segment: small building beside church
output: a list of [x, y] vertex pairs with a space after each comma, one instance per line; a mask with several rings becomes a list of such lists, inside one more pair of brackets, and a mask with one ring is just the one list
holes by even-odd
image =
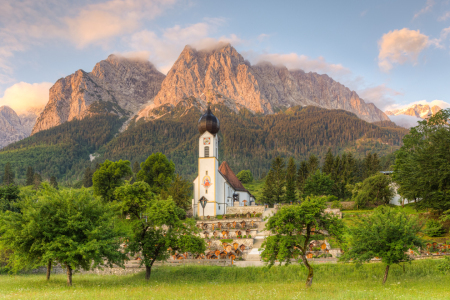
[[[198, 129], [200, 133], [199, 142], [198, 175], [194, 182], [194, 199], [192, 200], [193, 216], [214, 216], [227, 214], [227, 207], [234, 206], [242, 206], [254, 204], [255, 200], [254, 196], [245, 188], [225, 161], [219, 167], [219, 140], [218, 133], [220, 129], [220, 123], [218, 119], [212, 112], [209, 106], [207, 110], [200, 118], [198, 124]], [[200, 199], [206, 199], [207, 202], [204, 210], [200, 203]]]

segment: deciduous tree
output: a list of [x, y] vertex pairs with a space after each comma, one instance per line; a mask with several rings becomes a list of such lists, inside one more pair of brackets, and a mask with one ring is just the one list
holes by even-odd
[[250, 170], [242, 170], [236, 175], [239, 180], [243, 183], [251, 183], [253, 180], [253, 176]]
[[310, 196], [312, 195], [319, 196], [331, 195], [334, 182], [329, 175], [326, 175], [318, 170], [314, 174], [309, 176], [305, 182], [303, 196]]
[[170, 185], [175, 178], [175, 166], [173, 162], [168, 160], [164, 154], [157, 152], [159, 153], [154, 153], [147, 158], [145, 162], [141, 163], [141, 170], [137, 174], [137, 179], [145, 182], [149, 184], [153, 193], [160, 194], [163, 190], [167, 191]]
[[261, 258], [272, 267], [276, 262], [283, 263], [287, 265], [291, 263], [291, 259], [300, 256], [301, 260], [308, 269], [308, 275], [306, 281], [306, 286], [310, 287], [313, 281], [313, 268], [309, 263], [306, 256], [309, 251], [309, 245], [312, 240], [317, 240], [324, 239], [325, 235], [335, 237], [339, 242], [344, 232], [344, 225], [342, 221], [333, 215], [324, 213], [326, 207], [325, 198], [317, 197], [307, 197], [300, 205], [284, 206], [274, 215], [270, 218], [266, 224], [266, 230], [271, 232], [271, 235], [266, 238], [262, 246]]
[[390, 177], [384, 174], [378, 173], [364, 180], [363, 182], [355, 184], [352, 188], [352, 193], [353, 195], [352, 200], [354, 201], [358, 208], [364, 207], [370, 203], [376, 205], [389, 204], [394, 195], [394, 190], [391, 185], [392, 182]]
[[124, 161], [120, 160], [116, 162], [106, 160], [94, 174], [92, 179], [93, 183], [94, 193], [97, 196], [101, 196], [105, 202], [109, 202], [114, 200], [114, 190], [123, 184], [126, 177], [132, 175], [129, 161]]
[[417, 218], [407, 214], [403, 211], [385, 206], [380, 206], [371, 214], [357, 219], [355, 225], [348, 229], [349, 235], [349, 249], [345, 251], [341, 259], [343, 261], [352, 261], [358, 263], [368, 262], [375, 257], [379, 257], [386, 266], [383, 281], [383, 285], [386, 281], [388, 276], [389, 269], [392, 264], [399, 264], [403, 262], [407, 262], [411, 260], [410, 256], [406, 253], [409, 248], [420, 247], [424, 244], [418, 234], [421, 230], [421, 226]]

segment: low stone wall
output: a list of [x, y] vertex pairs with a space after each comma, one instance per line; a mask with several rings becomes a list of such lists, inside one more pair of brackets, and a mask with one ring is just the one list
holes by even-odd
[[[233, 240], [230, 244], [238, 243], [240, 247], [243, 243], [248, 249], [252, 249], [253, 247], [253, 238], [249, 239], [233, 239]], [[211, 240], [211, 246], [215, 246], [217, 248], [221, 249], [222, 247], [222, 242], [219, 240]]]
[[235, 213], [242, 214], [251, 213], [255, 212], [258, 213], [262, 213], [265, 211], [265, 207], [263, 206], [235, 206], [231, 207], [228, 207], [227, 210], [227, 214], [237, 214]]
[[183, 259], [179, 260], [168, 260], [167, 262], [155, 263], [154, 266], [175, 266], [194, 265], [198, 265], [219, 266], [231, 266], [232, 264], [231, 259]]

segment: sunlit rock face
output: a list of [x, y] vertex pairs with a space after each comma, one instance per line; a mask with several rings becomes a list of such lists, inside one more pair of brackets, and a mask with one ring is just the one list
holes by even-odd
[[169, 105], [174, 106], [190, 97], [196, 98], [196, 103], [204, 109], [208, 100], [214, 103], [223, 103], [232, 109], [237, 111], [244, 107], [255, 113], [269, 114], [286, 107], [301, 105], [314, 105], [329, 109], [343, 109], [354, 113], [364, 120], [371, 122], [389, 120], [387, 116], [373, 104], [364, 102], [357, 94], [328, 76], [310, 72], [306, 73], [301, 70], [292, 71], [282, 66], [275, 66], [269, 63], [263, 63], [253, 66], [240, 55], [231, 45], [227, 44], [212, 50], [196, 50], [190, 46], [186, 46], [164, 80], [161, 88], [151, 104], [138, 113], [138, 118], [146, 118], [151, 116], [154, 109], [163, 105]]
[[134, 115], [142, 106], [150, 101], [157, 93], [165, 76], [160, 72], [148, 61], [129, 59], [111, 54], [107, 59], [96, 64], [92, 72], [88, 73], [80, 70], [64, 78], [60, 79], [50, 88], [49, 101], [33, 128], [32, 134], [53, 127], [74, 119], [80, 119], [92, 114], [109, 112], [124, 116]]
[[43, 109], [43, 107], [30, 108], [30, 109], [23, 111], [19, 114], [18, 114], [11, 108], [7, 106], [2, 106], [0, 109], [0, 149], [12, 143], [20, 140], [29, 136], [35, 123], [38, 116]]
[[392, 116], [405, 115], [412, 116], [423, 119], [428, 117], [429, 115], [433, 115], [442, 109], [440, 107], [436, 105], [430, 107], [430, 105], [424, 104], [426, 105], [418, 104], [414, 104], [405, 108], [388, 111], [385, 111], [386, 114]]

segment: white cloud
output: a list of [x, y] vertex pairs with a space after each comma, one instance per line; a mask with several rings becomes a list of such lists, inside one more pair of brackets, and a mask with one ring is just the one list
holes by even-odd
[[404, 115], [390, 115], [392, 116], [388, 116], [392, 122], [396, 123], [396, 125], [406, 128], [409, 128], [414, 127], [418, 125], [417, 121], [423, 121], [422, 119], [414, 116]]
[[426, 2], [426, 6], [423, 8], [418, 12], [414, 15], [413, 19], [414, 19], [421, 15], [430, 11], [431, 11], [432, 7], [435, 5], [435, 1], [433, 0], [427, 0]]
[[359, 96], [367, 103], [368, 102], [374, 103], [378, 108], [384, 111], [386, 107], [390, 107], [395, 104], [395, 100], [393, 97], [404, 94], [393, 89], [388, 87], [384, 84], [382, 84], [377, 86], [360, 89], [358, 92]]
[[429, 45], [429, 40], [428, 36], [421, 34], [419, 30], [411, 30], [407, 28], [402, 28], [404, 29], [391, 31], [383, 35], [379, 42], [379, 48], [378, 65], [382, 71], [387, 72], [392, 69], [394, 64], [403, 64], [409, 62], [416, 64], [420, 52]]
[[37, 108], [46, 105], [49, 99], [49, 89], [53, 84], [48, 82], [36, 83], [32, 84], [24, 82], [19, 82], [6, 89], [2, 98], [0, 98], [0, 107], [5, 105], [10, 107], [18, 113], [25, 111], [31, 108]]
[[183, 27], [178, 25], [170, 28], [164, 29], [160, 35], [153, 31], [143, 30], [136, 33], [129, 37], [124, 38], [124, 43], [128, 43], [133, 50], [138, 51], [143, 51], [149, 54], [149, 59], [162, 73], [167, 73], [180, 54], [184, 47], [188, 44], [197, 49], [212, 49], [223, 43], [231, 43], [234, 47], [244, 42], [237, 36], [233, 34], [216, 38], [208, 37], [217, 30], [217, 27], [224, 23], [221, 19], [205, 19], [205, 21]]
[[441, 15], [438, 19], [438, 21], [444, 21], [448, 19], [449, 17], [450, 19], [450, 11], [445, 12], [442, 16]]
[[286, 66], [289, 70], [301, 69], [307, 72], [315, 72], [323, 74], [327, 74], [333, 77], [337, 77], [351, 74], [351, 71], [340, 64], [333, 64], [328, 62], [321, 56], [315, 59], [309, 57], [305, 55], [299, 55], [296, 53], [283, 54], [275, 53], [264, 53], [262, 54], [249, 51], [250, 52], [245, 52], [245, 56], [254, 64], [265, 62], [269, 62], [275, 65], [281, 65]]

